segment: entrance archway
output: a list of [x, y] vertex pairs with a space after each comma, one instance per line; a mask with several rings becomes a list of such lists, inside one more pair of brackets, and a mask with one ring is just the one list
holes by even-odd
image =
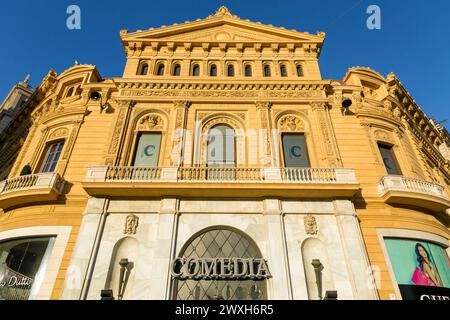
[[[261, 264], [267, 266], [255, 242], [247, 235], [241, 231], [234, 228], [222, 226], [217, 226], [202, 230], [188, 240], [180, 252], [179, 261], [195, 262], [187, 267], [190, 271], [203, 268], [197, 261], [214, 263], [218, 271], [223, 267], [217, 264], [228, 263], [229, 273], [244, 274], [244, 269], [254, 270], [242, 276], [231, 276], [223, 278], [213, 276], [209, 277], [199, 277], [173, 278], [172, 298], [176, 300], [267, 300], [267, 275], [271, 276], [269, 270], [261, 277], [263, 273], [255, 270], [261, 270]], [[210, 263], [206, 268], [213, 268]]]

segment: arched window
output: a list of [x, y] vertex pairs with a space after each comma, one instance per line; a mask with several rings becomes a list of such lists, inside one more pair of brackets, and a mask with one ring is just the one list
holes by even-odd
[[[244, 233], [236, 229], [223, 226], [217, 226], [202, 231], [193, 236], [182, 249], [178, 257], [172, 265], [172, 273], [174, 277], [172, 298], [176, 300], [267, 300], [267, 284], [265, 279], [270, 277], [269, 266], [263, 258], [255, 242]], [[216, 276], [222, 272], [219, 270], [228, 270], [229, 276]], [[204, 273], [208, 275], [202, 277]]]
[[181, 70], [181, 68], [179, 64], [176, 64], [173, 69], [173, 75], [176, 76], [180, 76]]
[[217, 126], [212, 127], [208, 133], [207, 146], [207, 163], [208, 167], [215, 167], [220, 166], [235, 167], [235, 134], [234, 129], [226, 125], [215, 125]]
[[246, 65], [245, 68], [245, 76], [247, 77], [251, 77], [252, 75], [252, 69], [251, 65]]
[[195, 64], [192, 68], [192, 70], [191, 75], [194, 76], [199, 76], [200, 74], [200, 68], [198, 64]]
[[287, 70], [285, 65], [280, 65], [280, 76], [283, 77], [287, 77]]
[[217, 76], [217, 66], [214, 64], [210, 66], [210, 76]]
[[147, 75], [148, 73], [148, 71], [149, 67], [147, 63], [143, 63], [145, 64], [142, 64], [139, 70], [138, 75]]
[[303, 77], [304, 75], [303, 69], [301, 65], [299, 64], [300, 65], [296, 65], [296, 70], [298, 78], [299, 77]]
[[229, 77], [233, 77], [235, 76], [235, 72], [234, 67], [233, 65], [228, 65], [227, 70], [227, 74]]
[[71, 97], [72, 96], [74, 91], [74, 87], [71, 87], [67, 92], [66, 97]]
[[159, 76], [160, 76], [164, 75], [165, 69], [165, 68], [164, 64], [159, 64], [157, 68], [157, 73], [155, 73]]
[[263, 69], [263, 73], [264, 77], [269, 77], [271, 76], [271, 72], [270, 67], [269, 65], [264, 65]]

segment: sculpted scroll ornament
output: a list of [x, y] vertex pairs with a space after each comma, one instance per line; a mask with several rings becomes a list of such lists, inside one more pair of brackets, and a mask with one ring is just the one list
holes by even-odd
[[390, 142], [392, 141], [390, 134], [382, 130], [376, 130], [374, 133], [374, 137], [378, 140], [380, 140]]
[[137, 231], [137, 229], [139, 225], [139, 217], [138, 217], [134, 215], [128, 215], [126, 219], [123, 233], [127, 235], [135, 235]]
[[68, 129], [64, 128], [61, 128], [56, 130], [51, 134], [50, 134], [49, 138], [50, 140], [59, 138], [64, 137], [68, 135]]
[[313, 215], [312, 215], [309, 214], [304, 217], [304, 222], [305, 232], [309, 235], [317, 235], [318, 231], [317, 221]]
[[286, 132], [297, 132], [304, 131], [305, 127], [303, 121], [299, 118], [295, 116], [290, 115], [282, 118], [279, 123], [279, 129]]

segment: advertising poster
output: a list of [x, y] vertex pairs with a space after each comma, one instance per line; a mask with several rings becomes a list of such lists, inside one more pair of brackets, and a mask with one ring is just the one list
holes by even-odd
[[430, 242], [408, 239], [393, 239], [385, 239], [385, 243], [400, 291], [403, 299], [408, 300], [450, 300], [450, 265], [448, 255], [442, 246]]

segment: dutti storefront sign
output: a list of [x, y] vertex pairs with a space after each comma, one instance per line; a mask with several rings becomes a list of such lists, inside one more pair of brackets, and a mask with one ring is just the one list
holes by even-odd
[[171, 270], [173, 279], [184, 280], [188, 279], [199, 280], [264, 280], [272, 277], [266, 260], [257, 258], [254, 259], [250, 258], [203, 258], [199, 259], [177, 258], [172, 261]]
[[449, 258], [444, 248], [437, 244], [425, 241], [421, 241], [410, 239], [388, 238], [385, 241], [390, 260], [401, 295], [404, 300], [450, 300], [450, 265]]

